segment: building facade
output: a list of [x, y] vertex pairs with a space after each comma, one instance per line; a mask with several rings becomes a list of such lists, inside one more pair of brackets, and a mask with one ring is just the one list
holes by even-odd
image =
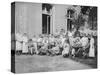
[[30, 37], [28, 38], [32, 38], [34, 35], [45, 34], [55, 34], [61, 30], [62, 29], [64, 29], [66, 32], [68, 29], [68, 22], [69, 24], [68, 20], [69, 18], [67, 17], [68, 9], [69, 8], [73, 6], [71, 5], [67, 5], [55, 4], [51, 4], [35, 3], [20, 2], [16, 2], [11, 6], [15, 6], [15, 33], [22, 33], [20, 34], [28, 33], [26, 34]]

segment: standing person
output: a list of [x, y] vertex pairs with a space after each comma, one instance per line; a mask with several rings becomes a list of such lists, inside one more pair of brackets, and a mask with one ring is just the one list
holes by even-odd
[[72, 46], [73, 44], [73, 39], [74, 41], [73, 36], [73, 35], [72, 31], [68, 31], [68, 36], [70, 45]]
[[89, 57], [95, 57], [95, 53], [94, 44], [94, 40], [93, 36], [91, 36], [90, 41], [90, 46], [89, 53]]
[[20, 33], [16, 33], [15, 37], [16, 45], [16, 52], [19, 56], [22, 52], [22, 35]]
[[23, 42], [22, 53], [27, 54], [28, 52], [28, 47], [27, 42], [28, 44], [28, 38], [26, 33], [24, 33], [22, 38], [23, 40]]

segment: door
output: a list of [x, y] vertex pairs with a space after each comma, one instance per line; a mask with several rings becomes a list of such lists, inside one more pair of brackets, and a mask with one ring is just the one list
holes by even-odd
[[42, 34], [50, 34], [50, 15], [44, 14], [42, 14]]

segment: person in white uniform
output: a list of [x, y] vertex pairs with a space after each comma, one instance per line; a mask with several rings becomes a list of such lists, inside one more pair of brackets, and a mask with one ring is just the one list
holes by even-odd
[[22, 39], [23, 39], [23, 43], [22, 52], [23, 54], [27, 54], [28, 52], [28, 47], [27, 42], [28, 44], [28, 38], [26, 33], [24, 33]]
[[90, 46], [89, 53], [89, 57], [95, 57], [95, 51], [94, 44], [94, 40], [93, 35], [90, 39]]
[[37, 45], [37, 39], [35, 35], [32, 39], [34, 47], [36, 54], [38, 54]]
[[63, 47], [63, 45], [66, 39], [65, 36], [61, 35], [60, 37], [61, 43], [61, 47]]
[[18, 55], [22, 53], [22, 43], [23, 39], [22, 41], [22, 35], [20, 33], [16, 33], [15, 35], [16, 47], [16, 54], [18, 54]]
[[63, 47], [64, 51], [63, 49], [62, 54], [64, 57], [69, 55], [70, 47], [68, 40], [65, 40], [64, 45], [63, 43]]

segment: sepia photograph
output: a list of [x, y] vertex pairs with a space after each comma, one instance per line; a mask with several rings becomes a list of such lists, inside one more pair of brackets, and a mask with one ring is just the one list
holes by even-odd
[[98, 23], [98, 17], [97, 13], [98, 11], [98, 7], [96, 6], [92, 6], [74, 5], [64, 4], [44, 3], [24, 2], [12, 2], [11, 5], [11, 72], [16, 73], [25, 73], [44, 72], [63, 71], [76, 70], [95, 69], [97, 69], [98, 65], [97, 61], [98, 55]]

